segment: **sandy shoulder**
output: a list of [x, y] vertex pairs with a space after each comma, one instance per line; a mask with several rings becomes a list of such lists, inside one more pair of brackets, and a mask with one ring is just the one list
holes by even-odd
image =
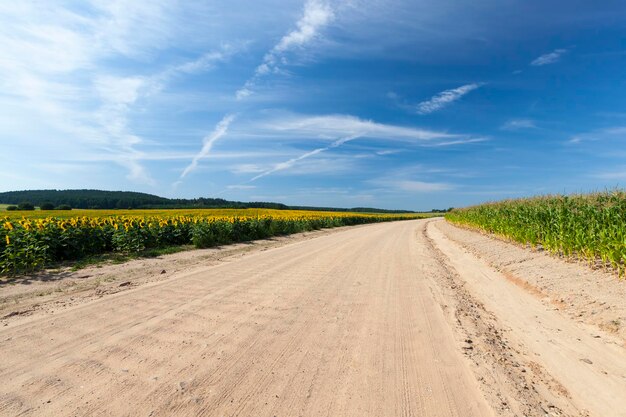
[[[535, 287], [524, 279], [524, 275], [514, 275], [510, 272], [496, 267], [455, 240], [455, 228], [448, 229], [442, 220], [429, 222], [427, 228], [427, 236], [445, 257], [442, 262], [447, 264], [457, 272], [463, 287], [484, 306], [485, 310], [496, 318], [499, 333], [505, 332], [508, 340], [507, 345], [514, 347], [513, 356], [518, 352], [522, 355], [515, 360], [532, 373], [542, 374], [537, 385], [533, 380], [524, 389], [539, 392], [547, 390], [549, 395], [541, 394], [542, 398], [552, 399], [533, 408], [532, 413], [522, 412], [514, 415], [565, 415], [626, 417], [626, 385], [626, 351], [618, 338], [572, 316], [572, 312], [560, 309], [540, 287]], [[560, 265], [558, 259], [546, 258], [542, 264], [528, 270], [543, 276], [560, 277], [562, 291], [572, 291], [573, 297], [576, 293], [567, 285], [569, 266], [584, 276], [589, 273], [583, 265]], [[507, 256], [507, 247], [490, 238], [480, 235], [475, 239], [484, 238], [482, 250], [486, 252], [493, 251], [510, 262], [512, 255]], [[518, 247], [520, 253], [532, 258], [532, 253]], [[607, 293], [598, 293], [599, 300], [608, 299]], [[465, 238], [472, 238], [472, 231]]]
[[535, 251], [476, 232], [457, 227], [447, 222], [437, 222], [436, 226], [450, 239], [484, 261], [507, 277], [510, 281], [534, 294], [547, 305], [566, 314], [574, 321], [591, 325], [597, 329], [597, 336], [626, 345], [626, 280], [617, 278], [615, 273], [603, 270], [593, 269], [582, 263], [556, 258], [544, 252]]

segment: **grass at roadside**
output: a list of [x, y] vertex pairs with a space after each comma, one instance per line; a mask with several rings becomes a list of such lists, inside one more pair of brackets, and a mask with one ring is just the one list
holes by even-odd
[[109, 253], [94, 255], [69, 263], [73, 272], [89, 266], [94, 266], [111, 263], [114, 264], [121, 264], [135, 259], [150, 258], [155, 258], [164, 255], [172, 254], [194, 249], [194, 246], [190, 245], [182, 245], [178, 246], [172, 246], [161, 248], [154, 248], [145, 250], [140, 252], [130, 253]]

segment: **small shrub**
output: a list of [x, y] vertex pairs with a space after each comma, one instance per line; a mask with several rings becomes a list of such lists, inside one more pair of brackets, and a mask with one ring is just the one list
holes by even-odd
[[21, 211], [30, 211], [35, 210], [35, 206], [32, 203], [28, 202], [23, 202], [18, 205], [17, 209]]

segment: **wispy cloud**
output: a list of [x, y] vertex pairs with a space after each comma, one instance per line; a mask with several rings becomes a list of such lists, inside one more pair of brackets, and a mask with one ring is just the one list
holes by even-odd
[[544, 54], [538, 57], [531, 62], [530, 65], [535, 66], [542, 66], [555, 63], [559, 61], [563, 55], [567, 52], [567, 49], [556, 49], [549, 53]]
[[585, 142], [591, 142], [603, 140], [620, 139], [626, 137], [626, 126], [614, 126], [612, 127], [608, 127], [588, 132], [585, 132], [574, 135], [565, 142], [573, 145], [578, 144]]
[[439, 166], [416, 164], [406, 166], [402, 166], [397, 168], [386, 170], [382, 175], [378, 175], [373, 178], [366, 181], [370, 185], [378, 187], [378, 193], [399, 194], [403, 195], [415, 193], [434, 193], [452, 190], [459, 186], [447, 180], [451, 177], [457, 178], [464, 176], [465, 170], [462, 174], [458, 169]]
[[595, 174], [593, 177], [606, 180], [622, 181], [626, 181], [626, 166], [621, 166], [616, 169], [610, 171], [606, 171]]
[[538, 128], [534, 120], [528, 119], [511, 119], [504, 123], [499, 129], [506, 130], [514, 130], [527, 129], [531, 129]]
[[195, 155], [191, 162], [183, 171], [180, 176], [180, 180], [187, 176], [188, 174], [196, 169], [200, 160], [208, 156], [212, 148], [214, 143], [226, 134], [229, 126], [235, 118], [235, 115], [226, 115], [216, 126], [213, 132], [205, 137], [203, 140], [203, 146], [199, 153]]
[[455, 184], [446, 181], [442, 181], [441, 177], [455, 175], [455, 171], [440, 167], [418, 165], [410, 166], [389, 170], [381, 176], [377, 176], [365, 182], [377, 187], [378, 193], [398, 194], [413, 193], [433, 193], [451, 190], [456, 188]]
[[568, 139], [566, 143], [574, 145], [582, 142], [588, 140], [593, 140], [595, 139], [591, 139], [587, 136], [579, 135], [574, 135], [569, 140]]
[[302, 47], [309, 43], [317, 37], [320, 30], [331, 22], [334, 17], [333, 9], [325, 1], [317, 0], [309, 0], [305, 3], [303, 14], [296, 24], [297, 28], [285, 35], [264, 57], [263, 61], [256, 69], [252, 77], [236, 93], [237, 99], [242, 99], [252, 94], [255, 86], [259, 78], [268, 74], [275, 74], [281, 72], [281, 65], [287, 64], [286, 54], [291, 51]]
[[447, 182], [434, 181], [416, 180], [405, 178], [401, 176], [392, 175], [384, 178], [379, 178], [367, 181], [368, 183], [380, 188], [378, 190], [379, 192], [394, 193], [407, 193], [425, 193], [446, 191], [451, 190], [456, 188], [455, 185]]
[[247, 164], [238, 164], [230, 168], [232, 173], [239, 174], [257, 174], [262, 172], [266, 170], [262, 165], [258, 164], [249, 163]]
[[375, 152], [376, 155], [382, 156], [396, 154], [402, 151], [398, 149], [389, 149], [387, 150], [383, 150]]
[[400, 190], [410, 192], [428, 192], [445, 191], [454, 188], [451, 184], [438, 182], [413, 181], [409, 180], [405, 180], [388, 184], [391, 186]]
[[[63, 139], [58, 148], [65, 146], [76, 152], [89, 150], [94, 153], [108, 155], [107, 160], [118, 164], [128, 171], [127, 178], [137, 183], [155, 184], [141, 161], [143, 138], [132, 131], [131, 115], [134, 105], [161, 91], [174, 76], [206, 71], [218, 62], [226, 59], [235, 48], [225, 47], [205, 54], [194, 60], [170, 65], [159, 71], [153, 60], [154, 56], [168, 47], [179, 29], [180, 8], [164, 0], [127, 2], [112, 0], [107, 2], [91, 1], [77, 7], [71, 4], [55, 5], [27, 1], [0, 8], [0, 89], [11, 92], [12, 107], [23, 106], [29, 108], [29, 114], [22, 114], [24, 121], [35, 118]], [[119, 63], [129, 64], [138, 61], [142, 64], [135, 75]], [[144, 75], [147, 67], [153, 75]]]
[[482, 137], [471, 138], [466, 138], [455, 140], [450, 141], [434, 142], [422, 145], [428, 147], [442, 147], [467, 144], [484, 142], [490, 139]]
[[[259, 78], [267, 74], [280, 73], [280, 66], [287, 63], [286, 53], [297, 48], [301, 48], [316, 37], [320, 29], [329, 23], [333, 17], [333, 9], [323, 0], [309, 0], [305, 3], [303, 14], [296, 24], [297, 28], [287, 34], [264, 56], [263, 63], [256, 68], [254, 74], [236, 93], [236, 98], [239, 100], [251, 95]], [[180, 180], [197, 167], [199, 159], [207, 156], [214, 142], [226, 133], [229, 125], [232, 121], [232, 116], [226, 116], [217, 126], [215, 131], [204, 140], [203, 148], [181, 175]], [[272, 172], [268, 172], [260, 174], [252, 179], [253, 181]], [[287, 169], [280, 167], [275, 167], [275, 170]], [[305, 155], [302, 159], [309, 157]]]
[[283, 132], [290, 137], [317, 138], [335, 140], [341, 137], [358, 136], [391, 140], [410, 141], [423, 141], [453, 139], [460, 139], [464, 136], [445, 132], [419, 128], [380, 123], [371, 120], [363, 119], [350, 115], [343, 114], [311, 116], [290, 114], [259, 123], [257, 127], [271, 131]]
[[[249, 182], [255, 181], [278, 172], [290, 169], [307, 159], [342, 146], [347, 143], [360, 138], [372, 138], [386, 140], [415, 142], [423, 146], [445, 146], [483, 141], [483, 138], [474, 138], [417, 128], [378, 123], [370, 120], [365, 120], [349, 115], [302, 116], [290, 115], [282, 118], [268, 121], [260, 124], [262, 128], [286, 133], [290, 137], [314, 138], [333, 141], [328, 145], [319, 147], [284, 161], [277, 163], [270, 167], [257, 173]], [[397, 150], [381, 151], [379, 155], [383, 155], [398, 152]], [[257, 170], [257, 166], [252, 167]]]
[[458, 100], [470, 92], [484, 85], [484, 83], [470, 83], [457, 88], [446, 90], [437, 94], [430, 99], [422, 102], [417, 105], [417, 113], [421, 115], [429, 114], [440, 110], [452, 103]]
[[234, 49], [227, 45], [220, 50], [206, 53], [196, 59], [167, 67], [161, 71], [149, 76], [117, 77], [108, 75], [96, 77], [94, 81], [95, 90], [99, 93], [102, 105], [95, 115], [95, 120], [99, 121], [101, 131], [105, 133], [114, 149], [119, 149], [123, 156], [119, 159], [121, 165], [125, 166], [129, 171], [128, 178], [136, 182], [154, 185], [154, 181], [140, 163], [140, 153], [134, 148], [143, 141], [140, 137], [132, 133], [129, 127], [128, 115], [132, 107], [138, 100], [147, 98], [161, 91], [174, 78], [182, 74], [191, 74], [209, 70], [217, 63], [226, 59], [233, 53]]
[[131, 5], [118, 2], [94, 3], [81, 12], [63, 6], [24, 1], [2, 9], [0, 20], [0, 86], [5, 91], [10, 91], [15, 106], [25, 102], [32, 113], [38, 120], [64, 135], [64, 143], [69, 141], [113, 154], [118, 164], [128, 169], [128, 178], [136, 182], [153, 183], [135, 157], [136, 152], [133, 147], [141, 140], [128, 132], [125, 111], [136, 100], [141, 81], [137, 78], [120, 78], [121, 83], [113, 83], [114, 79], [105, 77], [100, 66], [102, 61], [112, 57], [121, 58], [134, 57], [157, 48], [170, 37], [170, 7], [164, 2], [151, 2], [138, 0]]

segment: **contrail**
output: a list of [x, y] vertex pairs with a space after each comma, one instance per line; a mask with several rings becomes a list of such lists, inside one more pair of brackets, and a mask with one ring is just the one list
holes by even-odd
[[[331, 22], [334, 16], [333, 9], [323, 0], [307, 0], [301, 17], [296, 23], [297, 28], [286, 34], [265, 56], [262, 63], [256, 69], [253, 75], [236, 93], [236, 98], [239, 100], [251, 95], [259, 77], [269, 74], [280, 72], [280, 63], [284, 61], [284, 56], [287, 52], [302, 47], [314, 39], [320, 30]], [[233, 121], [234, 116], [226, 115], [211, 134], [205, 137], [203, 141], [203, 147], [181, 174], [180, 180], [197, 167], [199, 160], [208, 155], [214, 142], [226, 134], [229, 124]], [[199, 61], [180, 68], [180, 70], [194, 69], [196, 65], [204, 65], [204, 61]], [[335, 146], [332, 145], [328, 148], [323, 148], [301, 158], [302, 159]], [[282, 170], [288, 167], [279, 167], [275, 170]], [[207, 61], [214, 57], [207, 56]]]
[[192, 161], [184, 170], [180, 176], [181, 180], [188, 174], [197, 168], [198, 162], [200, 160], [208, 155], [214, 143], [227, 133], [228, 128], [231, 122], [235, 119], [235, 115], [229, 114], [224, 117], [216, 126], [212, 133], [204, 137], [203, 142], [203, 146], [200, 152], [194, 156]]
[[291, 159], [287, 161], [276, 164], [274, 167], [263, 172], [252, 178], [248, 183], [255, 181], [261, 178], [282, 170], [288, 169], [300, 161], [306, 159], [310, 157], [326, 151], [340, 146], [350, 141], [358, 138], [362, 136], [362, 134], [356, 134], [341, 138], [335, 141], [326, 147], [318, 148]]
[[330, 23], [334, 17], [334, 12], [331, 6], [324, 1], [320, 0], [308, 0], [304, 6], [303, 14], [296, 24], [297, 28], [286, 34], [281, 39], [265, 56], [262, 63], [257, 67], [254, 73], [236, 93], [237, 100], [243, 99], [251, 95], [259, 78], [267, 74], [280, 73], [280, 65], [284, 58], [285, 53], [295, 49], [300, 48], [315, 39], [319, 31]]

